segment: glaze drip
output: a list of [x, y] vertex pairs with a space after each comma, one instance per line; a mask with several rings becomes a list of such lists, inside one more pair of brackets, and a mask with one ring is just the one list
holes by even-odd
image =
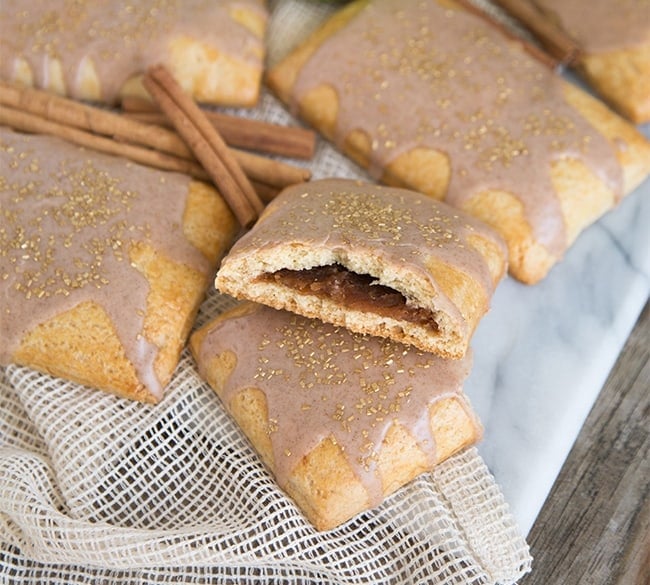
[[144, 336], [144, 319], [150, 287], [146, 278], [133, 262], [133, 253], [140, 245], [150, 246], [173, 261], [185, 264], [206, 275], [210, 268], [208, 260], [188, 242], [183, 233], [183, 219], [190, 178], [138, 166], [124, 160], [83, 150], [56, 138], [22, 135], [0, 128], [0, 295], [3, 300], [0, 318], [0, 363], [9, 363], [23, 336], [38, 325], [84, 302], [91, 301], [100, 305], [110, 317], [128, 358], [133, 364], [140, 380], [156, 395], [162, 392], [153, 367], [159, 349]]
[[370, 147], [369, 171], [379, 179], [385, 167], [413, 148], [423, 148], [446, 154], [452, 172], [447, 190], [436, 195], [459, 208], [476, 194], [489, 190], [506, 191], [520, 200], [538, 241], [559, 258], [567, 246], [563, 216], [550, 178], [553, 162], [571, 157], [584, 162], [615, 194], [622, 195], [622, 172], [611, 145], [564, 100], [561, 79], [482, 21], [460, 10], [446, 8], [433, 1], [409, 0], [403, 1], [377, 0], [369, 4], [343, 28], [321, 45], [301, 69], [293, 89], [294, 111], [309, 92], [324, 85], [335, 89], [339, 103], [334, 140], [341, 149], [354, 130], [367, 136]]
[[346, 330], [286, 312], [259, 306], [254, 312], [222, 320], [208, 332], [199, 350], [200, 369], [212, 358], [226, 352], [233, 352], [237, 358], [235, 367], [225, 381], [222, 396], [226, 407], [242, 389], [253, 387], [263, 391], [268, 407], [268, 431], [274, 457], [274, 472], [280, 486], [285, 487], [295, 465], [324, 439], [331, 438], [341, 449], [346, 459], [368, 492], [372, 506], [383, 498], [381, 480], [377, 471], [377, 456], [388, 429], [395, 423], [403, 426], [415, 439], [431, 465], [436, 462], [436, 449], [429, 422], [429, 406], [446, 397], [457, 397], [472, 418], [473, 416], [462, 393], [462, 384], [471, 366], [471, 357], [455, 360], [446, 360], [388, 340], [355, 334]]
[[[506, 250], [503, 241], [491, 228], [468, 215], [419, 193], [407, 190], [341, 179], [326, 179], [310, 182], [307, 189], [300, 185], [288, 188], [268, 206], [265, 215], [252, 231], [240, 238], [232, 251], [237, 256], [243, 256], [256, 250], [290, 241], [297, 247], [332, 250], [332, 254], [347, 257], [353, 254], [358, 257], [365, 255], [373, 260], [377, 267], [403, 265], [436, 289], [436, 307], [462, 321], [456, 306], [437, 286], [431, 272], [431, 262], [440, 262], [448, 265], [479, 283], [487, 298], [491, 298], [495, 286], [488, 267], [482, 255], [472, 247], [472, 238], [480, 238], [490, 243], [505, 256]], [[380, 278], [380, 273], [371, 273], [373, 277]]]
[[89, 60], [94, 65], [100, 84], [102, 101], [113, 103], [125, 82], [152, 65], [169, 62], [170, 45], [173, 40], [190, 39], [204, 44], [212, 50], [231, 55], [253, 65], [261, 65], [260, 40], [232, 17], [240, 10], [254, 11], [264, 20], [266, 15], [263, 3], [258, 0], [240, 0], [229, 2], [222, 0], [163, 0], [104, 2], [97, 0], [57, 0], [46, 3], [24, 0], [19, 7], [3, 2], [0, 11], [0, 75], [5, 79], [14, 79], [14, 59], [1, 58], [1, 54], [21, 56], [31, 66], [36, 87], [50, 87], [51, 64], [55, 59], [61, 62], [66, 92], [73, 97], [79, 97], [79, 77], [81, 69]]

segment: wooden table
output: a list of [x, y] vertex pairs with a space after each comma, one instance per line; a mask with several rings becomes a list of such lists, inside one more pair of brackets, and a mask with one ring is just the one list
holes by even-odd
[[648, 302], [584, 425], [528, 537], [534, 559], [532, 572], [521, 581], [520, 585], [648, 585], [650, 581], [650, 304]]

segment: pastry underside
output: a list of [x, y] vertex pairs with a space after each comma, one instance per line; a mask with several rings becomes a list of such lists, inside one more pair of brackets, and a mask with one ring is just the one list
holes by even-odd
[[4, 226], [0, 233], [0, 293], [5, 300], [0, 325], [0, 362], [26, 366], [94, 388], [144, 402], [158, 402], [177, 365], [199, 306], [212, 279], [217, 263], [234, 238], [237, 224], [224, 201], [211, 186], [178, 174], [160, 172], [121, 159], [84, 150], [58, 139], [2, 131], [0, 138], [0, 170], [10, 188], [1, 193]]
[[[305, 453], [298, 453], [296, 463], [279, 485], [294, 501], [317, 530], [330, 530], [358, 514], [379, 504], [384, 498], [422, 473], [480, 440], [483, 430], [463, 392], [458, 392], [432, 401], [427, 410], [429, 432], [435, 444], [433, 458], [425, 453], [410, 430], [398, 421], [388, 422], [383, 440], [373, 456], [379, 481], [379, 493], [373, 495], [349, 459], [356, 455], [345, 450], [334, 432], [340, 424], [333, 419], [331, 434], [327, 434]], [[269, 411], [268, 388], [258, 375], [235, 388], [231, 388], [233, 372], [239, 363], [254, 362], [253, 357], [228, 348], [215, 354], [202, 352], [202, 345], [209, 334], [229, 320], [239, 318], [256, 320], [263, 328], [268, 310], [253, 303], [244, 303], [217, 317], [190, 337], [190, 347], [204, 378], [222, 399], [226, 407], [273, 475], [278, 479], [278, 462], [274, 454], [272, 429], [284, 426], [281, 416], [271, 421]], [[300, 405], [301, 399], [300, 375], [292, 371], [279, 382], [288, 397]], [[338, 356], [340, 337], [327, 328], [327, 339], [331, 340], [333, 355]], [[344, 391], [364, 396], [360, 388], [352, 383]], [[354, 432], [356, 423], [351, 421], [345, 432]], [[229, 347], [231, 341], [226, 337], [219, 346]], [[313, 326], [315, 333], [321, 331], [322, 324]], [[269, 369], [281, 366], [275, 363], [267, 363]], [[388, 365], [383, 375], [390, 377]], [[393, 344], [401, 354], [400, 344]], [[435, 387], [435, 379], [427, 383]], [[305, 429], [304, 433], [309, 434], [313, 429]], [[324, 362], [323, 368], [332, 367]]]
[[[48, 42], [59, 48], [52, 50], [37, 44], [32, 47], [32, 38], [15, 43], [0, 44], [0, 73], [5, 79], [77, 99], [115, 104], [125, 97], [150, 98], [141, 81], [147, 67], [159, 64], [165, 65], [184, 89], [198, 101], [208, 104], [243, 107], [252, 107], [258, 102], [265, 55], [264, 39], [268, 15], [260, 2], [257, 10], [245, 5], [233, 6], [219, 18], [228, 20], [229, 26], [222, 22], [210, 24], [210, 16], [189, 5], [179, 8], [194, 13], [194, 19], [183, 17], [189, 24], [186, 30], [174, 29], [174, 21], [148, 33], [147, 23], [150, 19], [143, 17], [142, 32], [136, 25], [121, 37], [116, 34], [111, 48], [107, 48], [100, 37], [113, 38], [115, 32], [109, 27], [94, 37], [83, 40], [76, 39], [70, 49], [69, 36], [74, 34], [74, 28], [63, 26]], [[215, 42], [215, 35], [223, 35], [222, 26], [230, 27], [230, 32], [238, 31], [242, 39], [229, 47]], [[5, 36], [21, 24], [19, 10], [2, 15], [8, 31]], [[120, 12], [120, 6], [96, 3], [101, 8]], [[85, 39], [86, 29], [78, 33], [80, 39]], [[143, 3], [140, 9], [147, 10], [147, 4]], [[210, 31], [218, 24], [221, 28]], [[119, 34], [119, 24], [114, 28]]]
[[414, 192], [344, 180], [323, 180], [287, 189], [270, 205], [251, 231], [236, 242], [220, 266], [215, 283], [221, 292], [345, 327], [357, 332], [386, 337], [450, 358], [459, 358], [465, 353], [475, 328], [488, 308], [494, 288], [506, 270], [506, 249], [497, 234], [467, 214], [452, 221], [454, 209]]
[[[607, 140], [621, 170], [621, 187], [618, 193], [580, 159], [569, 156], [555, 158], [549, 170], [550, 183], [555, 194], [560, 215], [556, 221], [564, 225], [564, 243], [559, 249], [553, 249], [541, 241], [529, 219], [517, 192], [500, 189], [485, 189], [459, 202], [458, 207], [483, 220], [500, 232], [508, 246], [510, 274], [524, 283], [533, 284], [544, 278], [584, 228], [588, 226], [617, 204], [621, 196], [631, 193], [650, 173], [650, 144], [634, 126], [613, 112], [601, 102], [572, 84], [560, 80], [565, 101], [599, 134]], [[316, 52], [327, 43], [335, 41], [337, 34], [362, 15], [368, 2], [353, 2], [339, 11], [292, 53], [267, 73], [267, 82], [273, 92], [302, 118], [339, 146], [344, 153], [363, 167], [371, 170], [376, 163], [372, 158], [378, 137], [352, 129], [345, 137], [337, 136], [341, 103], [336, 89], [325, 81], [298, 98], [294, 89], [302, 71]], [[443, 201], [447, 196], [453, 169], [462, 161], [452, 160], [444, 151], [416, 145], [384, 165], [377, 174], [379, 180], [386, 184], [413, 189]], [[445, 5], [458, 10], [454, 3], [446, 1]], [[390, 107], [401, 108], [405, 104], [394, 104]]]

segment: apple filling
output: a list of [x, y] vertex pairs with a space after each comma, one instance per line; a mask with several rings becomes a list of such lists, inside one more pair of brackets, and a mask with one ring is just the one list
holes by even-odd
[[333, 264], [300, 270], [282, 269], [262, 276], [263, 280], [276, 282], [303, 294], [309, 294], [331, 299], [343, 307], [364, 312], [369, 312], [399, 320], [426, 326], [434, 331], [439, 330], [431, 310], [407, 305], [405, 296], [398, 291], [378, 283], [371, 275], [355, 273], [338, 264]]

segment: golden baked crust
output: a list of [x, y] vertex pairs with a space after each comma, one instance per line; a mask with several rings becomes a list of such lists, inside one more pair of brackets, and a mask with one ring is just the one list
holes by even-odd
[[222, 292], [346, 327], [353, 331], [386, 337], [447, 357], [458, 358], [466, 352], [473, 331], [486, 311], [493, 291], [506, 269], [505, 247], [496, 233], [469, 216], [415, 192], [340, 179], [329, 179], [288, 188], [269, 205], [253, 229], [236, 243], [222, 262], [215, 283]]
[[580, 57], [576, 67], [587, 81], [612, 107], [634, 123], [639, 124], [650, 122], [650, 40], [642, 46], [599, 54], [585, 54]]
[[[463, 375], [457, 377], [457, 391], [437, 394], [434, 370], [438, 363], [450, 361], [428, 356], [432, 370], [423, 370], [411, 376], [410, 383], [416, 387], [419, 379], [428, 378], [430, 398], [423, 412], [435, 446], [420, 442], [410, 427], [396, 415], [385, 422], [381, 443], [373, 452], [379, 492], [374, 495], [353, 463], [356, 452], [348, 446], [342, 446], [338, 420], [332, 419], [322, 428], [300, 428], [302, 436], [312, 433], [318, 437], [303, 454], [301, 450], [286, 476], [276, 460], [278, 449], [273, 444], [275, 433], [282, 433], [292, 415], [285, 409], [286, 421], [281, 415], [272, 420], [268, 410], [277, 397], [272, 388], [273, 380], [254, 368], [266, 356], [257, 350], [260, 343], [275, 344], [278, 322], [296, 333], [283, 339], [317, 340], [324, 335], [334, 355], [322, 364], [316, 356], [316, 365], [338, 375], [334, 367], [339, 365], [350, 373], [349, 383], [330, 390], [347, 392], [353, 400], [365, 397], [361, 387], [357, 384], [341, 350], [350, 340], [365, 338], [287, 313], [245, 303], [219, 316], [191, 336], [190, 346], [203, 376], [222, 399], [224, 404], [282, 487], [319, 531], [332, 529], [360, 512], [376, 505], [386, 496], [438, 463], [480, 439], [481, 428], [460, 388]], [[289, 402], [301, 404], [311, 392], [316, 392], [316, 399], [308, 409], [316, 408], [321, 401], [316, 388], [305, 389], [302, 364], [298, 362], [292, 370], [283, 362], [265, 362], [267, 371], [282, 370], [277, 383]], [[401, 365], [375, 365], [376, 370], [366, 370], [368, 378], [375, 375], [389, 379]], [[243, 347], [222, 328], [231, 321], [239, 322], [237, 332], [247, 336], [248, 343]], [[401, 347], [370, 338], [373, 351], [379, 354], [388, 347]], [[289, 429], [286, 440], [298, 449], [298, 441]], [[358, 432], [359, 420], [351, 422], [348, 433]], [[217, 347], [209, 345], [210, 334], [220, 339]], [[250, 375], [235, 370], [238, 366], [243, 367]], [[378, 386], [377, 393], [386, 389]], [[305, 330], [311, 333], [305, 338]]]
[[[126, 234], [111, 244], [115, 249], [123, 248], [128, 256], [120, 272], [109, 277], [101, 268], [110, 261], [98, 227], [97, 240], [74, 240], [69, 250], [56, 252], [37, 247], [49, 238], [60, 243], [58, 234], [45, 231], [25, 242], [34, 247], [33, 258], [44, 273], [57, 264], [60, 253], [83, 256], [83, 247], [92, 246], [100, 261], [88, 271], [97, 273], [95, 282], [105, 282], [103, 286], [83, 282], [86, 290], [78, 303], [58, 305], [60, 301], [76, 293], [73, 274], [62, 278], [70, 289], [56, 288], [54, 281], [65, 269], [52, 270], [52, 284], [45, 283], [31, 290], [25, 278], [33, 266], [28, 255], [24, 265], [15, 258], [21, 245], [11, 238], [23, 230], [21, 211], [4, 199], [2, 207], [10, 214], [5, 234], [11, 239], [2, 241], [6, 252], [0, 256], [0, 271], [4, 278], [0, 283], [4, 296], [20, 287], [24, 294], [9, 296], [0, 321], [3, 344], [11, 346], [6, 361], [27, 366], [83, 384], [143, 402], [157, 402], [173, 373], [218, 260], [234, 237], [237, 224], [225, 204], [211, 186], [182, 178], [174, 196], [183, 202], [180, 232], [169, 233], [168, 249], [161, 248], [155, 237], [147, 237], [146, 231], [156, 234], [156, 222], [166, 222], [166, 218], [156, 218], [154, 209], [144, 234], [136, 232], [135, 222], [131, 227], [136, 234], [128, 243]], [[118, 176], [116, 169], [105, 165], [106, 157], [78, 149], [58, 140], [33, 137], [25, 145], [10, 133], [1, 135], [3, 178], [20, 186], [20, 179], [6, 170], [12, 167], [10, 157], [22, 149], [37, 160], [55, 151], [64, 168], [74, 159], [87, 156], [99, 176]], [[150, 349], [139, 363], [126, 349], [114, 319], [136, 321], [140, 316], [131, 313], [126, 297], [121, 315], [106, 308], [105, 300], [113, 294], [117, 297], [139, 289], [147, 291], [143, 306], [135, 310], [143, 311], [141, 337]], [[151, 201], [163, 194], [155, 186], [155, 180], [172, 182], [173, 175], [139, 167], [126, 162], [128, 177], [136, 186], [148, 185], [149, 191], [138, 193], [136, 197]], [[62, 225], [66, 226], [65, 214], [78, 208], [77, 218], [88, 221], [105, 211], [103, 205], [91, 203], [86, 216], [77, 196], [85, 197], [82, 191], [51, 208], [50, 214], [60, 213]], [[21, 205], [31, 206], [31, 201], [47, 200], [48, 194], [66, 191], [65, 179], [42, 183]], [[12, 321], [31, 312], [39, 317], [24, 329], [16, 329]], [[86, 171], [87, 198], [111, 197], [110, 192], [95, 193], [91, 174]], [[186, 247], [192, 263], [170, 256], [168, 250]], [[122, 219], [110, 217], [114, 230], [130, 221], [128, 213]], [[43, 255], [54, 259], [43, 263]], [[115, 197], [129, 192], [119, 190]]]
[[[509, 253], [509, 269], [512, 275], [523, 282], [533, 284], [543, 279], [581, 230], [614, 206], [622, 194], [630, 193], [650, 172], [650, 144], [634, 127], [573, 85], [559, 81], [566, 102], [579, 113], [579, 118], [605, 137], [623, 176], [622, 187], [620, 193], [570, 150], [549, 164], [548, 174], [556, 199], [548, 213], [548, 217], [557, 214], [556, 224], [564, 227], [563, 242], [550, 245], [538, 236], [545, 230], [531, 222], [520, 196], [531, 187], [522, 183], [517, 190], [487, 188], [468, 196], [459, 197], [452, 203], [484, 220], [501, 233], [506, 241]], [[301, 117], [316, 128], [327, 138], [337, 143], [344, 152], [359, 164], [371, 170], [378, 164], [374, 154], [378, 141], [382, 143], [383, 137], [352, 128], [346, 136], [340, 136], [341, 102], [336, 89], [325, 78], [321, 84], [313, 84], [300, 95], [296, 95], [296, 86], [301, 73], [314, 55], [328, 42], [336, 42], [336, 33], [363, 16], [368, 2], [351, 3], [340, 11], [301, 46], [267, 73], [269, 87]], [[414, 189], [438, 199], [447, 199], [454, 170], [463, 164], [462, 158], [451, 159], [448, 153], [426, 146], [416, 145], [395, 156], [381, 167], [378, 177], [385, 184]], [[389, 107], [403, 108], [402, 102]], [[453, 2], [446, 2], [445, 6], [454, 7]], [[387, 119], [392, 116], [388, 108]], [[439, 113], [431, 113], [433, 119]]]
[[[152, 2], [128, 3], [109, 3], [86, 0], [70, 12], [62, 2], [49, 3], [47, 12], [28, 2], [18, 10], [8, 4], [5, 10], [0, 9], [0, 74], [3, 78], [80, 99], [113, 103], [125, 96], [148, 97], [140, 80], [147, 67], [160, 63], [166, 65], [183, 88], [199, 101], [218, 105], [253, 106], [258, 102], [265, 52], [264, 38], [267, 20], [266, 3], [262, 0], [250, 0], [242, 2], [207, 2], [199, 0], [160, 7]], [[88, 31], [99, 22], [109, 23], [92, 34]], [[150, 9], [157, 12], [155, 20], [149, 16]]]

